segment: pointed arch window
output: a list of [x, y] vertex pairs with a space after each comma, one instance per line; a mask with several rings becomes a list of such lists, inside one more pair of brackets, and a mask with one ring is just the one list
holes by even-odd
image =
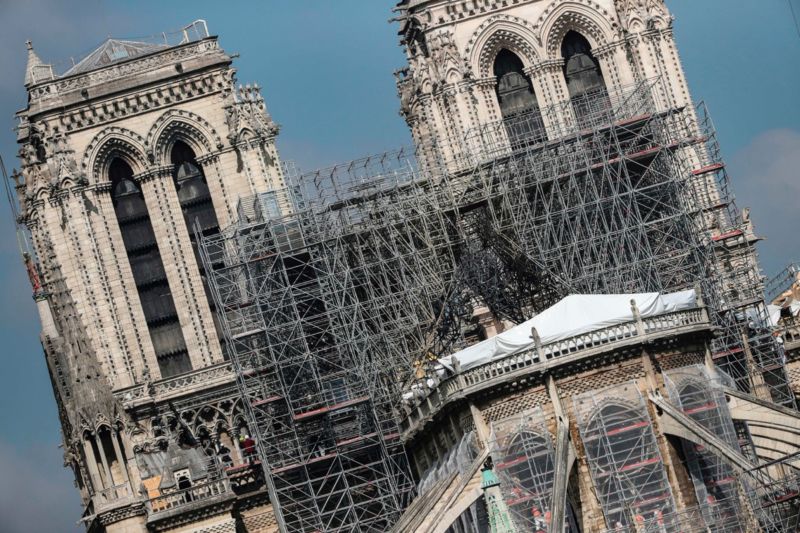
[[179, 201], [195, 255], [209, 306], [211, 310], [216, 330], [225, 358], [228, 358], [226, 346], [222, 330], [220, 318], [211, 295], [206, 274], [199, 253], [196, 230], [206, 237], [219, 233], [219, 224], [206, 178], [200, 166], [196, 160], [196, 156], [192, 148], [182, 141], [176, 141], [171, 152], [171, 161], [173, 165], [173, 177]]
[[545, 139], [545, 131], [536, 95], [530, 79], [525, 73], [523, 64], [519, 57], [507, 49], [502, 49], [496, 56], [494, 64], [494, 73], [497, 81], [496, 93], [502, 117], [513, 147], [521, 143], [527, 143], [538, 142]]
[[583, 128], [588, 127], [599, 121], [606, 121], [606, 116], [611, 107], [606, 84], [598, 60], [593, 56], [591, 46], [584, 36], [574, 31], [568, 31], [562, 43], [562, 56], [564, 60], [564, 74], [567, 85], [568, 91], [579, 126]]
[[636, 408], [625, 404], [609, 403], [594, 412], [581, 435], [597, 493], [604, 510], [604, 516], [609, 529], [634, 527], [643, 522], [655, 526], [673, 520], [674, 505], [661, 456], [649, 418], [643, 406]]
[[[552, 500], [551, 495], [555, 478], [555, 457], [551, 439], [548, 434], [522, 429], [512, 436], [507, 447], [498, 454], [501, 460], [495, 467], [502, 481], [503, 492], [510, 512], [515, 523], [520, 531], [537, 531], [549, 526]], [[572, 533], [579, 531], [573, 507], [568, 499], [565, 511], [565, 532]]]
[[112, 196], [115, 212], [151, 339], [156, 355], [162, 377], [168, 377], [193, 370], [191, 364], [175, 306], [145, 201], [140, 189], [133, 179], [133, 172], [129, 165], [121, 159], [114, 159], [110, 165], [109, 175], [112, 185]]

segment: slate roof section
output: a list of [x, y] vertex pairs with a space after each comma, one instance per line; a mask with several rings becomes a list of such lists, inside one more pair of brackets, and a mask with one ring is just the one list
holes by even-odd
[[127, 40], [122, 40], [109, 38], [95, 50], [62, 75], [68, 76], [87, 72], [107, 66], [111, 64], [156, 52], [168, 48], [168, 44], [158, 44]]

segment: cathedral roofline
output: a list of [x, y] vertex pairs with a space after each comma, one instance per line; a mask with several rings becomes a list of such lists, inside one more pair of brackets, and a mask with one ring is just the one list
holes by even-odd
[[[145, 46], [135, 41], [108, 40], [62, 76], [53, 76], [41, 81], [37, 75], [32, 84], [26, 86], [29, 95], [28, 106], [16, 115], [29, 117], [54, 110], [79, 105], [171, 80], [191, 72], [199, 72], [215, 67], [229, 65], [233, 59], [219, 47], [217, 37], [210, 35], [197, 40], [190, 40], [173, 45]], [[123, 58], [115, 59], [109, 55], [115, 49], [127, 55]], [[53, 69], [48, 65], [35, 65], [36, 69]]]
[[170, 48], [168, 44], [162, 44], [108, 38], [102, 44], [59, 77], [68, 77], [72, 75], [88, 72], [127, 60], [138, 58]]
[[205, 41], [217, 40], [217, 36], [209, 34], [205, 20], [198, 19], [177, 32], [163, 33], [157, 37], [158, 42], [151, 38], [136, 40], [119, 39], [110, 37], [68, 69], [62, 74], [56, 74], [52, 64], [45, 64], [33, 50], [31, 42], [27, 41], [28, 49], [28, 65], [26, 69], [25, 86], [30, 87], [44, 84], [50, 82], [69, 79], [108, 68], [144, 59], [160, 53]]

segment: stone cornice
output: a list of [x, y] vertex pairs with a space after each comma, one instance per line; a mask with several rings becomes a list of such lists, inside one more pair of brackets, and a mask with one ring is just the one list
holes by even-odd
[[552, 59], [548, 60], [545, 60], [525, 69], [525, 73], [532, 77], [542, 72], [560, 72], [563, 68], [565, 63], [563, 59]]
[[163, 179], [170, 178], [174, 167], [165, 165], [166, 166], [150, 167], [140, 173], [133, 176], [134, 181], [140, 184], [144, 184], [154, 179]]
[[705, 308], [695, 308], [646, 318], [593, 331], [546, 345], [536, 345], [520, 352], [503, 357], [464, 371], [457, 371], [430, 389], [426, 396], [418, 399], [401, 422], [402, 438], [406, 443], [430, 423], [440, 411], [447, 409], [449, 405], [489, 391], [501, 391], [510, 384], [526, 382], [548, 373], [557, 374], [576, 367], [593, 367], [610, 364], [640, 350], [641, 346], [655, 343], [674, 342], [678, 337], [696, 335], [711, 335], [713, 327], [710, 322]]
[[487, 87], [491, 88], [495, 88], [497, 84], [497, 79], [494, 77], [488, 77], [484, 78], [475, 79], [473, 83], [477, 87], [483, 88]]
[[33, 85], [29, 90], [32, 99], [36, 99], [91, 86], [154, 69], [178, 60], [200, 55], [209, 51], [219, 50], [217, 38], [212, 36], [204, 39], [173, 47], [127, 60], [114, 63], [106, 67], [97, 69], [91, 71], [58, 78]]
[[127, 409], [143, 403], [158, 402], [166, 402], [196, 392], [198, 388], [209, 389], [216, 386], [235, 382], [235, 375], [230, 363], [222, 363], [151, 383], [140, 384], [113, 392]]
[[119, 507], [96, 514], [96, 520], [104, 526], [110, 525], [125, 519], [136, 516], [142, 516], [147, 514], [145, 506], [143, 502], [137, 502], [123, 507]]
[[[224, 91], [220, 85], [224, 81], [219, 72], [213, 73], [206, 72], [196, 77], [184, 77], [179, 80], [139, 90], [134, 93], [129, 92], [101, 99], [45, 109], [35, 113], [25, 113], [29, 116], [37, 115], [34, 120], [37, 123], [55, 121], [69, 134], [103, 125], [108, 125], [159, 110], [172, 108], [178, 103], [185, 103], [211, 96], [217, 96]], [[17, 140], [24, 140], [24, 136]]]

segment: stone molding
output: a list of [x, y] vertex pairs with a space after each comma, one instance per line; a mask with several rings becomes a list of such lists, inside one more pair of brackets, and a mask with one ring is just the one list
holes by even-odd
[[33, 85], [30, 90], [31, 100], [44, 99], [62, 93], [92, 86], [147, 71], [153, 70], [166, 65], [211, 51], [220, 50], [216, 37], [210, 37], [202, 40], [170, 48], [163, 51], [121, 62], [112, 64], [107, 67], [91, 71]]

